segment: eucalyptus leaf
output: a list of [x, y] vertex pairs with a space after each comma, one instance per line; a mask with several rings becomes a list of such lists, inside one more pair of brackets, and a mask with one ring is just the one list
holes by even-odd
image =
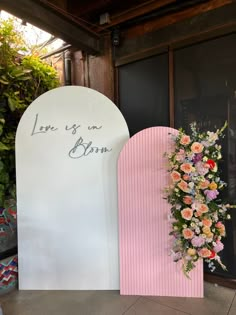
[[23, 76], [25, 77], [20, 77], [19, 80], [25, 81], [30, 80], [33, 78], [30, 76]]
[[15, 111], [16, 107], [16, 103], [14, 99], [10, 97], [8, 97], [8, 103], [9, 107], [12, 112]]
[[3, 85], [8, 85], [9, 83], [9, 81], [5, 80], [0, 77], [0, 83], [5, 84]]
[[4, 151], [9, 150], [9, 147], [4, 144], [5, 143], [0, 142], [0, 151]]

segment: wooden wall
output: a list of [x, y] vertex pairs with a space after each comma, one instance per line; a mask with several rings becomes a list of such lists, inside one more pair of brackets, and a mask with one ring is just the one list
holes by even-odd
[[92, 88], [104, 94], [114, 102], [114, 70], [112, 58], [112, 47], [110, 37], [110, 35], [104, 37], [103, 45], [104, 44], [103, 50], [103, 54], [98, 56], [94, 56], [86, 54], [81, 51], [74, 51], [72, 59], [72, 70], [73, 68], [72, 77], [72, 84], [79, 85]]
[[[122, 45], [116, 48], [115, 55], [115, 62], [117, 66], [137, 60], [163, 52], [173, 48], [177, 48], [211, 38], [223, 35], [231, 32], [236, 31], [236, 3], [230, 3], [222, 1], [224, 6], [212, 8], [205, 4], [198, 7], [198, 11], [195, 7], [187, 11], [188, 15], [182, 13], [174, 14], [171, 20], [171, 16], [160, 19], [153, 20], [133, 27], [123, 31], [121, 34], [122, 38]], [[220, 5], [220, 2], [217, 0], [213, 3]], [[160, 24], [161, 19], [164, 24]]]
[[104, 46], [103, 53], [98, 56], [94, 56], [86, 54], [81, 51], [74, 51], [72, 63], [73, 75], [72, 84], [86, 86], [94, 89], [104, 94], [114, 102], [116, 92], [116, 84], [115, 67], [124, 64], [145, 58], [160, 53], [170, 51], [175, 48], [180, 47], [236, 31], [236, 5], [235, 1], [229, 0], [213, 0], [208, 4], [204, 4], [200, 5], [194, 9], [188, 9], [187, 12], [164, 18], [161, 20], [157, 19], [126, 29], [121, 29], [121, 44], [117, 47], [112, 47], [111, 38], [110, 34], [104, 37]]

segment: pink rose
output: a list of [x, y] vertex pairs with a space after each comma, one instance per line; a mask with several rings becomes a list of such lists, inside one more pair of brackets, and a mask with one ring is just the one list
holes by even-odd
[[224, 227], [224, 224], [220, 221], [218, 221], [215, 225], [216, 228], [220, 228]]
[[182, 149], [180, 149], [178, 153], [177, 151], [176, 157], [176, 161], [180, 162], [184, 162], [183, 161], [185, 158], [185, 151]]

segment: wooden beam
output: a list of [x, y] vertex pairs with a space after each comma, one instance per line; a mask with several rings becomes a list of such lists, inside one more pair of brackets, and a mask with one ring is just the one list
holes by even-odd
[[143, 15], [151, 12], [165, 6], [166, 5], [176, 2], [176, 0], [160, 0], [158, 1], [154, 0], [150, 0], [152, 1], [145, 2], [140, 5], [134, 7], [121, 13], [110, 17], [111, 21], [110, 23], [106, 25], [103, 29], [112, 27], [113, 26], [117, 25], [132, 19]]
[[205, 12], [195, 17], [190, 18], [161, 29], [131, 39], [123, 37], [122, 45], [115, 48], [115, 66], [118, 66], [132, 62], [155, 55], [160, 53], [167, 52], [169, 47], [173, 49], [182, 47], [217, 37], [226, 35], [236, 31], [236, 2], [231, 4], [211, 11]]
[[233, 0], [210, 0], [209, 2], [192, 7], [179, 12], [174, 13], [163, 17], [148, 21], [148, 22], [131, 27], [131, 28], [124, 32], [123, 36], [127, 38], [131, 38], [135, 37], [140, 36], [146, 33], [152, 32], [159, 29], [166, 27], [170, 25], [184, 20], [198, 15], [211, 10], [224, 6], [233, 2]]
[[54, 4], [54, 5], [59, 7], [65, 10], [67, 9], [67, 0], [50, 0], [50, 3]]
[[102, 8], [112, 3], [112, 0], [98, 0], [90, 2], [91, 1], [86, 2], [86, 4], [81, 4], [80, 1], [69, 0], [68, 3], [68, 8], [70, 12], [77, 16], [82, 16], [87, 14], [91, 14], [89, 13], [92, 12]]
[[0, 0], [0, 9], [5, 10], [14, 15], [19, 17], [36, 26], [62, 39], [68, 43], [79, 49], [83, 50], [90, 54], [98, 54], [100, 51], [100, 40], [98, 36], [81, 25], [72, 20], [61, 13], [57, 12], [43, 4], [37, 1], [31, 0], [20, 0], [14, 1], [4, 0]]

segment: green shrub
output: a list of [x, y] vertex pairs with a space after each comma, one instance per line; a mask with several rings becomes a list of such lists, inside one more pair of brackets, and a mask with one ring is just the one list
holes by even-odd
[[15, 29], [13, 20], [1, 21], [0, 32], [0, 207], [4, 205], [7, 199], [15, 198], [15, 136], [18, 123], [24, 111], [32, 101], [45, 92], [59, 86], [59, 81], [57, 77], [57, 73], [54, 68], [43, 62], [36, 56], [29, 55], [25, 56], [26, 50], [23, 35]]

